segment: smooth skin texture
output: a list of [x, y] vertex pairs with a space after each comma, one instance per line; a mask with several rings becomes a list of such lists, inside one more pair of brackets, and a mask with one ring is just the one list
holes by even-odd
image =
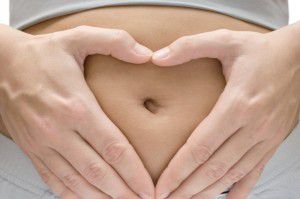
[[[102, 79], [103, 83], [109, 83], [109, 87], [105, 86], [101, 88], [101, 78], [105, 75], [98, 77], [94, 72], [100, 72], [111, 71], [104, 69], [105, 65], [113, 72], [113, 66], [116, 65], [118, 70], [112, 73], [114, 78], [122, 74], [129, 79], [138, 75], [126, 76], [124, 71], [134, 74], [133, 66], [119, 62], [112, 58], [104, 58], [100, 56], [94, 56], [86, 66], [90, 69], [87, 75], [87, 79], [96, 97], [101, 104], [101, 108], [109, 113], [110, 118], [114, 118], [114, 124], [125, 129], [124, 133], [130, 140], [145, 162], [147, 167], [152, 174], [153, 179], [160, 170], [162, 165], [160, 159], [164, 162], [172, 157], [173, 151], [185, 141], [184, 137], [190, 134], [189, 129], [193, 128], [200, 122], [210, 109], [210, 105], [216, 98], [220, 90], [215, 88], [216, 84], [216, 78], [222, 77], [221, 71], [215, 70], [221, 65], [217, 62], [206, 59], [198, 59], [188, 63], [182, 64], [182, 68], [178, 67], [162, 68], [156, 68], [149, 63], [141, 68], [136, 67], [136, 72], [141, 79], [138, 83], [143, 89], [135, 89], [134, 85], [126, 88], [134, 98], [127, 100], [122, 100], [123, 95], [115, 93], [119, 100], [111, 102], [111, 95], [105, 95], [103, 91], [114, 88], [117, 86], [119, 81], [105, 81]], [[224, 27], [239, 30], [248, 30], [266, 32], [262, 28], [219, 14], [206, 12], [196, 9], [168, 9], [167, 11], [159, 7], [149, 10], [136, 7], [124, 7], [122, 12], [118, 13], [116, 8], [105, 9], [100, 12], [94, 11], [89, 11], [90, 16], [78, 13], [76, 20], [69, 24], [67, 24], [75, 18], [70, 17], [57, 19], [54, 23], [44, 23], [39, 26], [38, 30], [48, 32], [52, 28], [57, 30], [71, 28], [82, 23], [90, 23], [88, 25], [120, 28], [130, 30], [130, 34], [145, 44], [152, 49], [157, 49], [163, 45], [173, 41], [179, 37], [188, 34], [195, 34], [201, 32], [210, 31]], [[160, 118], [161, 112], [163, 117], [170, 116], [180, 119], [170, 121], [166, 120], [166, 129], [161, 129], [163, 133], [154, 133], [157, 128], [141, 129], [145, 131], [135, 131], [136, 127], [131, 125], [130, 121], [135, 118], [144, 118], [147, 125], [151, 126], [153, 121], [165, 121]], [[180, 86], [180, 95], [192, 100], [197, 100], [200, 102], [196, 96], [206, 93], [201, 99], [206, 99], [209, 92], [213, 94], [206, 103], [201, 103], [197, 106], [191, 106], [191, 112], [185, 110], [184, 106], [178, 106], [177, 102], [181, 102], [181, 105], [189, 104], [186, 99], [182, 99], [175, 95], [178, 91], [178, 84], [189, 89], [182, 89]], [[159, 108], [157, 113], [150, 116], [149, 112], [144, 108], [141, 100], [145, 92], [149, 95], [149, 90], [153, 99], [159, 102]], [[61, 184], [54, 175], [46, 175], [46, 181], [56, 182], [52, 186], [59, 192], [63, 192]], [[245, 187], [241, 182], [239, 187], [244, 188], [254, 183], [254, 179], [259, 176], [255, 172], [243, 182], [247, 184]], [[123, 118], [122, 112], [126, 111], [126, 101], [131, 103], [133, 110], [130, 106], [130, 114]], [[183, 123], [184, 119], [190, 120], [195, 113], [199, 114], [200, 118], [189, 122]], [[164, 147], [158, 151], [168, 151], [168, 153], [153, 153], [157, 146]], [[160, 74], [163, 70], [166, 78], [163, 80], [155, 74]], [[168, 95], [164, 96], [163, 101], [159, 98], [160, 94], [164, 93], [168, 90]], [[188, 74], [189, 72], [194, 75], [186, 78], [182, 78], [182, 74]], [[195, 95], [189, 96], [187, 92], [182, 95], [183, 91], [191, 91]], [[177, 127], [178, 124], [182, 124], [180, 132]], [[200, 81], [198, 85], [192, 84], [194, 81]], [[201, 87], [200, 85], [204, 85], [213, 83], [207, 87]], [[116, 102], [119, 102], [119, 106], [114, 109]], [[175, 103], [171, 103], [173, 99], [179, 100]], [[165, 123], [158, 123], [160, 128]], [[145, 153], [150, 146], [150, 153]], [[188, 84], [181, 79], [189, 80]], [[146, 116], [140, 117], [143, 111]], [[152, 141], [164, 140], [160, 143]], [[66, 140], [73, 139], [70, 135]], [[176, 128], [173, 131], [169, 126]], [[170, 76], [170, 74], [174, 74], [174, 78]], [[63, 195], [69, 197], [68, 193]], [[178, 112], [181, 117], [177, 117]], [[176, 137], [172, 132], [176, 132]], [[158, 168], [155, 166], [161, 164]], [[39, 168], [45, 168], [41, 165]], [[47, 174], [47, 170], [43, 170]], [[151, 79], [156, 81], [149, 81]], [[138, 138], [145, 138], [142, 140]], [[158, 127], [154, 125], [152, 127]]]
[[[161, 173], [177, 151], [184, 143], [196, 126], [207, 116], [223, 90], [225, 83], [220, 62], [213, 59], [199, 59], [182, 65], [178, 67], [163, 68], [156, 66], [150, 62], [138, 65], [121, 61], [109, 56], [95, 55], [89, 56], [84, 66], [86, 80], [102, 109], [109, 118], [122, 132], [128, 139], [142, 160], [152, 178], [155, 183]], [[119, 7], [109, 7], [90, 10], [52, 19], [33, 26], [23, 31], [36, 35], [48, 35], [54, 32], [67, 30], [82, 25], [126, 30], [138, 41], [142, 42], [146, 46], [154, 50], [159, 49], [180, 37], [184, 35], [210, 31], [224, 27], [236, 30], [248, 30], [262, 32], [268, 31], [259, 26], [217, 13], [197, 9], [151, 6], [121, 6]], [[46, 167], [38, 167], [48, 183], [52, 189], [61, 193], [63, 189], [62, 184], [55, 175], [50, 175]], [[144, 107], [143, 103], [146, 98], [150, 98], [155, 102], [152, 107], [157, 110], [152, 112]], [[66, 75], [66, 71], [60, 71], [55, 81], [60, 82]], [[77, 138], [71, 135], [67, 135], [59, 142], [67, 142]], [[89, 122], [89, 118], [85, 118], [86, 123], [92, 126]], [[101, 138], [93, 140], [95, 143], [101, 141]], [[69, 119], [69, 114], [63, 115]], [[128, 166], [133, 166], [131, 161]], [[62, 194], [64, 198], [68, 194]], [[75, 179], [72, 183], [77, 184]], [[75, 92], [80, 94], [81, 90]], [[59, 106], [57, 111], [61, 112]], [[121, 166], [126, 167], [125, 163]], [[96, 119], [102, 120], [101, 117]], [[45, 74], [41, 73], [41, 77]], [[55, 111], [55, 107], [51, 110]]]
[[[151, 62], [138, 65], [120, 61], [109, 56], [94, 55], [87, 57], [84, 68], [85, 77], [88, 84], [104, 112], [122, 132], [127, 138], [137, 152], [155, 183], [171, 159], [185, 142], [196, 127], [210, 112], [225, 87], [225, 79], [222, 73], [221, 63], [215, 59], [199, 59], [173, 67], [164, 68], [155, 65]], [[75, 27], [83, 24], [96, 27], [115, 28], [126, 30], [138, 41], [152, 50], [157, 50], [185, 35], [211, 31], [224, 27], [235, 30], [245, 30], [263, 32], [270, 31], [259, 26], [217, 13], [203, 10], [179, 7], [155, 6], [118, 6], [93, 9], [56, 18], [35, 25], [25, 30], [31, 34], [47, 34]]]
[[246, 197], [256, 182], [265, 165], [282, 142], [290, 133], [298, 122], [300, 101], [300, 43], [297, 39], [300, 34], [300, 22], [266, 34], [242, 31], [219, 30], [211, 32], [182, 37], [166, 47], [154, 53], [152, 59], [153, 63], [164, 67], [178, 65], [195, 59], [207, 57], [216, 58], [221, 61], [227, 84], [223, 92], [211, 112], [197, 127], [187, 141], [174, 157], [159, 179], [156, 189], [156, 195], [158, 199], [168, 198], [173, 199], [178, 198], [213, 198], [234, 184], [228, 195], [228, 199], [242, 199]]
[[0, 112], [4, 124], [12, 138], [30, 158], [45, 181], [61, 199], [76, 198], [146, 198], [153, 197], [154, 187], [149, 175], [135, 151], [121, 131], [110, 121], [100, 107], [85, 81], [83, 73], [83, 65], [85, 57], [92, 54], [110, 55], [121, 60], [137, 64], [147, 62], [151, 57], [152, 51], [136, 42], [126, 31], [115, 29], [110, 29], [82, 26], [72, 29], [49, 34], [35, 36], [18, 31], [6, 26], [0, 26], [0, 38], [2, 38], [0, 48], [1, 71], [0, 76]]

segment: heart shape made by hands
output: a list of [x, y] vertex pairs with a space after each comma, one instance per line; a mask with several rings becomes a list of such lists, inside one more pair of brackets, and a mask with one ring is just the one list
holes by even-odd
[[209, 113], [224, 88], [225, 82], [222, 72], [221, 65], [218, 61], [211, 59], [201, 59], [192, 61], [173, 67], [159, 67], [151, 62], [139, 65], [130, 64], [107, 56], [96, 55], [88, 58], [85, 64], [85, 77], [88, 84], [97, 98], [100, 105], [103, 110], [114, 123], [125, 135], [138, 153], [154, 182], [156, 182], [158, 178], [169, 162], [179, 149], [185, 142], [195, 128]]

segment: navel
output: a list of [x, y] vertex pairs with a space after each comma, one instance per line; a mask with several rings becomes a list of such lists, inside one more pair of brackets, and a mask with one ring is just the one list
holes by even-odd
[[155, 114], [156, 113], [157, 113], [160, 107], [160, 106], [155, 100], [150, 98], [146, 98], [143, 103], [143, 106], [150, 112]]

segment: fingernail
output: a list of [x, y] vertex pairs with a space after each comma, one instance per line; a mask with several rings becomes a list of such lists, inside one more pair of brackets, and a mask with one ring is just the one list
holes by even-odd
[[157, 199], [164, 199], [168, 197], [169, 195], [169, 193], [163, 193], [165, 194], [160, 194]]
[[144, 55], [151, 56], [153, 52], [149, 49], [144, 46], [141, 45], [137, 43], [134, 48], [136, 53], [141, 54], [139, 55]]
[[170, 51], [171, 50], [167, 47], [166, 47], [158, 51], [156, 51], [153, 55], [153, 59], [161, 59], [165, 58], [169, 55]]
[[153, 198], [148, 195], [144, 194], [140, 194], [140, 197], [143, 199], [151, 199]]

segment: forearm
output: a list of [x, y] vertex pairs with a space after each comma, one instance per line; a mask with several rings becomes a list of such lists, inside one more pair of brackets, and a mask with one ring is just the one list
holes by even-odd
[[289, 63], [290, 63], [294, 66], [296, 71], [300, 72], [300, 39], [299, 41], [300, 33], [300, 21], [293, 24], [284, 27], [276, 31], [269, 33], [273, 39], [277, 40], [277, 47], [283, 49], [285, 49], [285, 51], [289, 57]]
[[[12, 37], [12, 32], [11, 28], [5, 25], [1, 24], [0, 25], [0, 73], [3, 73], [3, 68], [6, 64], [7, 67], [8, 56], [10, 53], [11, 55], [13, 51], [11, 43], [14, 40], [10, 37]], [[0, 116], [0, 133], [6, 135], [8, 134], [7, 130], [2, 120], [1, 114]], [[0, 91], [2, 90], [0, 84]], [[0, 105], [0, 111], [1, 109], [1, 103]], [[1, 95], [0, 95], [1, 98], [3, 96]], [[0, 78], [0, 82], [2, 82], [1, 80]], [[17, 30], [16, 32], [18, 32]]]
[[1, 133], [7, 136], [9, 135], [9, 134], [3, 122], [1, 116], [0, 119], [0, 135]]
[[293, 38], [298, 47], [300, 48], [300, 42], [298, 38], [299, 38], [300, 34], [300, 21], [299, 21], [295, 23], [290, 25], [291, 33], [293, 34], [294, 38]]
[[2, 102], [5, 95], [5, 87], [7, 87], [7, 80], [9, 76], [15, 72], [17, 72], [12, 69], [12, 64], [16, 58], [20, 57], [24, 52], [23, 50], [22, 53], [19, 49], [18, 51], [18, 46], [19, 46], [25, 42], [26, 38], [30, 36], [30, 35], [5, 25], [0, 24], [0, 114], [1, 112], [3, 107], [3, 103]]
[[294, 60], [295, 66], [295, 72], [294, 77], [296, 81], [295, 81], [297, 85], [296, 86], [296, 91], [298, 94], [298, 99], [300, 104], [300, 89], [299, 91], [300, 85], [300, 39], [299, 41], [300, 35], [300, 20], [299, 22], [292, 24], [287, 31], [291, 33], [290, 34], [288, 38], [292, 47], [290, 51], [291, 51], [292, 56], [292, 60]]
[[293, 57], [298, 64], [295, 66], [297, 66], [297, 70], [300, 71], [300, 39], [299, 41], [300, 35], [300, 21], [298, 22], [293, 24], [288, 27], [287, 28], [287, 37], [290, 41], [291, 47], [292, 45], [291, 52], [294, 56], [295, 57]]
[[298, 99], [296, 100], [300, 101], [300, 89], [299, 91], [300, 85], [300, 40], [298, 39], [300, 36], [300, 20], [299, 22], [286, 26], [278, 30], [268, 33], [270, 39], [270, 43], [272, 43], [272, 48], [276, 49], [280, 49], [279, 50], [274, 52], [281, 52], [280, 56], [285, 64], [283, 64], [283, 66], [288, 67], [291, 72], [290, 80], [294, 82], [294, 83], [290, 85], [296, 86], [294, 92], [298, 95], [296, 95]]
[[4, 63], [7, 63], [12, 56], [16, 56], [18, 52], [15, 51], [17, 45], [23, 42], [24, 42], [24, 40], [31, 37], [31, 35], [2, 24], [0, 24], [0, 71], [2, 71], [1, 69]]
[[[17, 44], [24, 41], [24, 39], [30, 37], [30, 35], [20, 31], [14, 29], [8, 26], [1, 24], [0, 25], [0, 75], [0, 97], [1, 98], [3, 98], [2, 92], [3, 90], [1, 88], [3, 84], [3, 76], [6, 76], [5, 71], [4, 67], [9, 67], [9, 66], [12, 61], [11, 57], [15, 56], [18, 56], [18, 52], [15, 50]], [[9, 134], [6, 128], [0, 114], [0, 133], [4, 133], [3, 134], [8, 136]], [[1, 102], [0, 105], [0, 112], [2, 108], [2, 104]], [[0, 100], [0, 102], [3, 101], [0, 99]]]

